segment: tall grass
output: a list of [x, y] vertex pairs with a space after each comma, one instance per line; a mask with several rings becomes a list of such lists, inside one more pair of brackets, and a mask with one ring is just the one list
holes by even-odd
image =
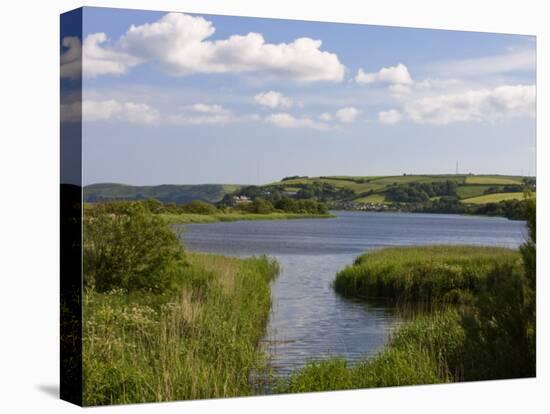
[[261, 370], [265, 361], [258, 344], [263, 335], [270, 308], [269, 282], [278, 272], [277, 262], [264, 258], [241, 259], [201, 254], [188, 255], [189, 266], [185, 268], [185, 281], [177, 293], [127, 292], [115, 289], [106, 293], [86, 291], [84, 307], [84, 405], [116, 404], [250, 395], [255, 391], [248, 378], [253, 371]]
[[520, 247], [520, 252], [505, 249], [468, 246], [440, 246], [386, 249], [361, 255], [353, 265], [338, 273], [333, 287], [342, 293], [361, 297], [380, 296], [389, 298], [408, 309], [414, 304], [422, 303], [421, 311], [411, 317], [395, 332], [386, 348], [373, 359], [362, 361], [352, 366], [340, 358], [309, 362], [278, 385], [278, 392], [305, 392], [479, 380], [532, 377], [536, 375], [536, 210], [534, 200], [529, 198], [526, 211], [530, 239]]
[[248, 221], [283, 220], [294, 219], [317, 218], [331, 218], [335, 216], [331, 214], [291, 213], [286, 213], [274, 212], [265, 214], [251, 213], [244, 213], [230, 212], [228, 213], [201, 214], [185, 213], [166, 213], [158, 214], [169, 224], [192, 224], [196, 223], [200, 224], [205, 223], [241, 221], [245, 220]]
[[488, 274], [496, 264], [507, 262], [519, 262], [520, 256], [516, 250], [494, 247], [464, 246], [423, 246], [421, 247], [410, 247], [390, 248], [369, 252], [357, 258], [354, 264], [347, 267], [338, 273], [334, 282], [334, 289], [341, 294], [366, 298], [371, 297], [386, 298], [402, 304], [410, 302], [443, 303], [470, 303], [484, 285]]
[[283, 393], [306, 392], [395, 386], [421, 384], [431, 384], [455, 381], [455, 373], [461, 371], [454, 369], [459, 360], [459, 351], [464, 340], [464, 331], [461, 326], [459, 313], [455, 310], [450, 309], [429, 315], [418, 315], [397, 331], [383, 351], [373, 359], [362, 361], [352, 366], [341, 358], [333, 358], [320, 361], [310, 361], [301, 369], [279, 384], [277, 391]]

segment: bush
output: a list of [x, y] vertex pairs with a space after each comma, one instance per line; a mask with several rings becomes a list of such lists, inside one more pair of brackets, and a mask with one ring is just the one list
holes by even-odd
[[99, 204], [87, 210], [84, 215], [84, 283], [86, 287], [93, 287], [99, 292], [105, 292], [117, 287], [129, 291], [144, 289], [159, 292], [175, 287], [181, 278], [181, 269], [184, 264], [183, 249], [177, 236], [165, 223], [161, 218], [151, 213], [143, 203], [135, 202], [115, 202], [107, 204]]
[[528, 198], [525, 203], [525, 211], [530, 238], [520, 248], [522, 262], [498, 264], [487, 278], [484, 288], [479, 294], [474, 312], [464, 314], [463, 322], [467, 335], [465, 351], [469, 358], [465, 366], [465, 378], [469, 380], [532, 377], [536, 375], [536, 207], [534, 199]]
[[514, 265], [507, 263], [495, 267], [487, 279], [487, 283], [483, 291], [479, 294], [474, 311], [465, 313], [462, 321], [466, 334], [464, 370], [464, 376], [466, 380], [481, 380], [528, 377], [535, 375], [535, 337], [534, 294], [530, 287], [520, 262]]
[[195, 200], [181, 207], [180, 210], [186, 213], [199, 214], [208, 215], [216, 213], [217, 211], [216, 207], [208, 203], [199, 200]]

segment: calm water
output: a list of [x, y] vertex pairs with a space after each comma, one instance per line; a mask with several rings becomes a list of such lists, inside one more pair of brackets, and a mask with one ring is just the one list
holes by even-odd
[[525, 223], [500, 218], [472, 217], [455, 215], [391, 213], [336, 212], [336, 219], [312, 219], [277, 221], [250, 221], [186, 225], [183, 239], [188, 249], [239, 256], [266, 254], [277, 259], [282, 267], [282, 272], [272, 285], [273, 308], [265, 340], [276, 373], [284, 375], [301, 366], [310, 358], [318, 359], [336, 355], [342, 356], [351, 361], [377, 353], [385, 345], [392, 328], [398, 321], [389, 308], [371, 305], [340, 297], [330, 286], [336, 272], [349, 264], [364, 251], [390, 246], [433, 244], [467, 244], [517, 247], [526, 239]]

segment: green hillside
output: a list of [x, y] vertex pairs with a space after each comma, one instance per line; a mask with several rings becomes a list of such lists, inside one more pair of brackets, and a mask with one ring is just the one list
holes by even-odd
[[259, 186], [251, 185], [247, 186], [218, 184], [184, 185], [134, 186], [110, 183], [89, 185], [84, 188], [84, 201], [95, 202], [118, 200], [133, 200], [156, 199], [164, 203], [187, 204], [196, 200], [228, 206], [233, 206], [243, 200], [250, 202], [258, 199], [269, 202], [274, 206], [278, 204], [289, 204], [285, 200], [305, 201], [310, 200], [323, 203], [330, 209], [381, 211], [399, 211], [466, 214], [500, 215], [517, 218], [522, 215], [523, 192], [527, 184], [534, 194], [536, 186], [535, 179], [531, 177], [496, 175], [452, 175], [448, 174], [432, 175], [418, 175], [380, 176], [326, 176], [314, 177], [298, 176], [286, 177], [279, 181]]
[[185, 204], [195, 200], [199, 200], [212, 203], [220, 201], [226, 194], [235, 192], [241, 187], [240, 185], [224, 184], [182, 185], [135, 186], [112, 183], [103, 183], [90, 185], [84, 187], [84, 202], [90, 202], [120, 200], [140, 200], [153, 198], [165, 203]]
[[[451, 195], [463, 201], [491, 193], [492, 197], [487, 198], [488, 202], [498, 202], [498, 198], [495, 193], [506, 194], [517, 191], [521, 197], [520, 186], [524, 185], [524, 177], [499, 175], [403, 175], [399, 176], [337, 176], [303, 177], [292, 178], [269, 184], [268, 187], [281, 186], [286, 191], [296, 191], [307, 186], [327, 184], [339, 189], [348, 189], [354, 193], [348, 200], [359, 203], [385, 203], [398, 200], [392, 200], [388, 195], [389, 191], [400, 186], [406, 190], [408, 186], [415, 186], [419, 184], [427, 184], [453, 182], [456, 186], [452, 194], [428, 194], [429, 199], [436, 200], [443, 195]], [[517, 197], [506, 196], [502, 199], [513, 199]]]

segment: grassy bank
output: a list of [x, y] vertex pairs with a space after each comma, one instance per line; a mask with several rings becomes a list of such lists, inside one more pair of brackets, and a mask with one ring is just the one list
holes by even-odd
[[249, 220], [279, 220], [298, 219], [321, 218], [332, 218], [336, 216], [329, 214], [314, 214], [284, 213], [274, 212], [265, 214], [243, 213], [232, 212], [230, 213], [198, 214], [189, 213], [175, 214], [166, 213], [158, 215], [161, 217], [169, 224], [181, 224], [204, 223], [225, 222]]
[[386, 249], [361, 255], [355, 263], [338, 274], [334, 286], [340, 292], [362, 298], [383, 296], [397, 302], [408, 310], [421, 303], [416, 313], [408, 315], [403, 324], [392, 336], [387, 347], [375, 357], [350, 366], [342, 357], [310, 362], [279, 383], [277, 392], [306, 392], [466, 381], [534, 377], [536, 372], [536, 212], [534, 200], [529, 200], [526, 207], [529, 238], [520, 248], [518, 252], [502, 249], [461, 246], [449, 247], [440, 246]]
[[426, 302], [461, 303], [470, 302], [483, 286], [490, 271], [499, 263], [512, 263], [520, 260], [519, 252], [515, 250], [493, 247], [467, 246], [424, 246], [420, 247], [389, 248], [370, 252], [358, 257], [353, 265], [347, 267], [338, 273], [334, 282], [334, 287], [337, 292], [347, 296], [384, 298], [401, 303], [414, 302]]
[[101, 405], [250, 395], [255, 392], [250, 376], [264, 368], [265, 357], [259, 345], [264, 332], [271, 304], [269, 283], [279, 272], [278, 263], [265, 257], [243, 259], [184, 252], [179, 240], [160, 216], [151, 213], [142, 203], [111, 203], [84, 212], [84, 284], [85, 290], [83, 312], [83, 376], [85, 405]]
[[269, 282], [278, 272], [277, 264], [265, 258], [239, 259], [200, 254], [192, 254], [184, 271], [184, 282], [173, 294], [144, 292], [129, 293], [116, 289], [103, 293], [86, 291], [84, 309], [84, 399], [86, 405], [117, 404], [251, 395], [254, 391], [248, 377], [252, 372], [263, 369], [264, 356], [258, 346], [263, 335], [270, 308]]
[[[320, 361], [310, 361], [301, 369], [292, 374], [288, 379], [281, 381], [278, 387], [278, 392], [285, 393], [322, 391], [422, 384], [430, 384], [450, 382], [456, 379], [449, 365], [458, 359], [458, 350], [464, 341], [464, 331], [460, 325], [458, 312], [451, 310], [434, 313], [429, 317], [420, 315], [397, 331], [387, 346], [377, 357], [351, 365], [343, 358], [336, 358]], [[453, 358], [440, 358], [443, 353], [447, 356], [452, 354]]]

